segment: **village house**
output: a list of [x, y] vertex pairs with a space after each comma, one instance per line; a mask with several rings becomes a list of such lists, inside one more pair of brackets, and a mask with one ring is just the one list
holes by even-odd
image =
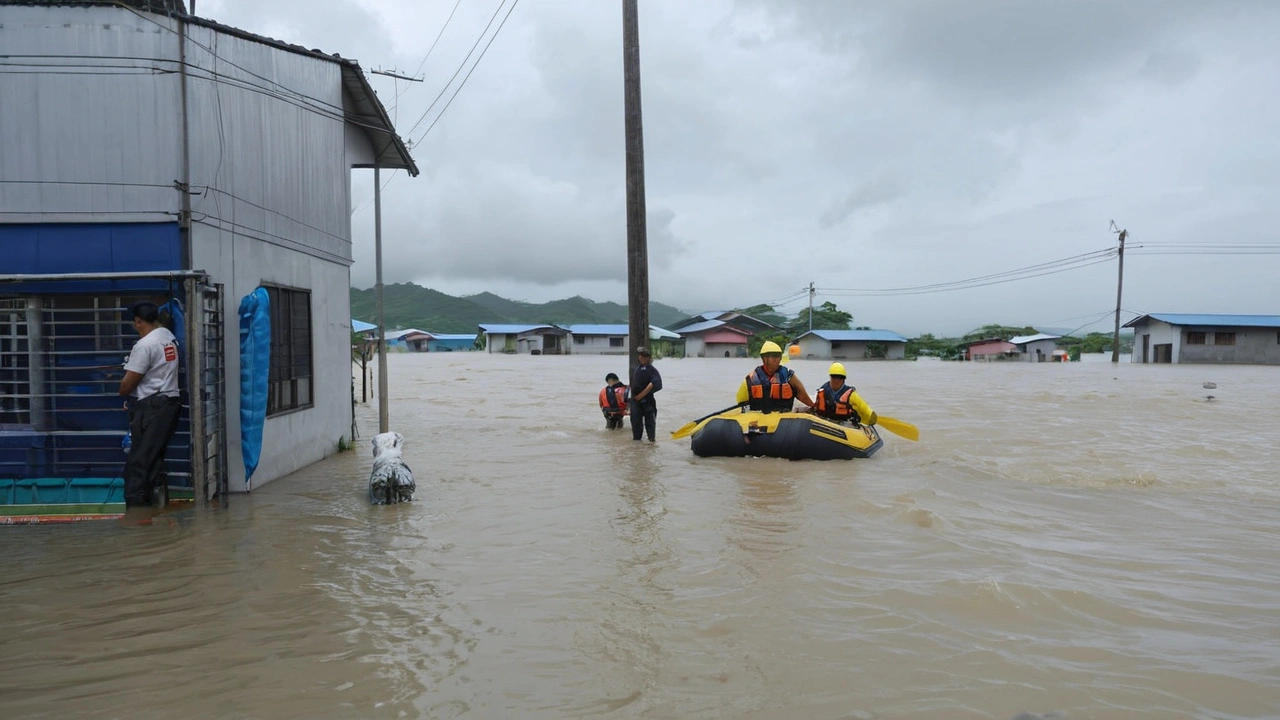
[[430, 333], [414, 328], [386, 332], [384, 337], [387, 344], [388, 350], [399, 350], [413, 352], [425, 352], [429, 341], [432, 337]]
[[1029, 362], [1046, 362], [1065, 357], [1063, 351], [1058, 350], [1056, 342], [1061, 336], [1042, 333], [1025, 336], [1016, 336], [1009, 339], [1009, 343], [1013, 345], [1016, 353], [1020, 355], [1019, 359]]
[[749, 331], [729, 324], [724, 321], [712, 319], [695, 323], [676, 330], [676, 334], [683, 339], [686, 356], [692, 357], [712, 357], [741, 358], [747, 356], [749, 339], [753, 334]]
[[813, 330], [803, 333], [796, 341], [800, 348], [799, 356], [808, 359], [858, 360], [867, 359], [905, 359], [906, 338], [890, 330]]
[[485, 350], [490, 353], [548, 355], [557, 355], [566, 353], [568, 331], [558, 326], [543, 324], [479, 324], [479, 333], [485, 337]]
[[[629, 324], [574, 324], [563, 326], [570, 335], [570, 353], [577, 354], [624, 355], [630, 352], [629, 335]], [[650, 325], [649, 341], [653, 351], [666, 356], [673, 355], [672, 350], [679, 346], [680, 335], [659, 327]]]
[[188, 14], [181, 0], [126, 0], [99, 4], [0, 0], [0, 53], [25, 71], [0, 74], [0, 179], [4, 199], [0, 227], [0, 480], [9, 480], [8, 503], [120, 502], [121, 442], [128, 421], [116, 395], [123, 360], [136, 338], [124, 308], [139, 299], [171, 304], [182, 349], [183, 419], [165, 464], [171, 484], [203, 498], [246, 489], [240, 442], [240, 361], [236, 310], [242, 298], [262, 286], [270, 296], [272, 348], [262, 455], [253, 478], [255, 488], [334, 453], [351, 430], [350, 267], [352, 263], [351, 169], [376, 167], [418, 171], [362, 70], [355, 61], [273, 40]]
[[427, 352], [442, 352], [471, 351], [475, 350], [476, 334], [456, 334], [430, 333], [430, 338], [427, 342], [426, 347]]
[[966, 347], [965, 359], [972, 361], [986, 361], [1007, 359], [1017, 352], [1017, 346], [1001, 338], [988, 338], [968, 343]]
[[1130, 360], [1135, 363], [1280, 364], [1280, 315], [1177, 314], [1173, 313], [1153, 313], [1140, 316], [1124, 324], [1124, 328], [1134, 328], [1135, 338]]

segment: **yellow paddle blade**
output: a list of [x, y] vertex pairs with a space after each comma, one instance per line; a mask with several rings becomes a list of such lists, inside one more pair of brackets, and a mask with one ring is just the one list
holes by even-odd
[[889, 417], [878, 416], [877, 421], [877, 426], [906, 439], [913, 441], [919, 441], [919, 432], [915, 425]]
[[691, 421], [675, 431], [671, 435], [671, 439], [680, 439], [688, 436], [694, 433], [701, 424], [699, 421]]

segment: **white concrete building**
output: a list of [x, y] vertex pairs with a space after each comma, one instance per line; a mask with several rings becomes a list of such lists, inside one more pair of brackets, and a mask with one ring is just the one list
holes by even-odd
[[1025, 336], [1017, 336], [1010, 338], [1008, 342], [1015, 346], [1016, 352], [1020, 354], [1023, 361], [1030, 362], [1048, 362], [1053, 361], [1057, 347], [1056, 341], [1062, 336], [1041, 333]]
[[800, 347], [799, 357], [806, 359], [857, 360], [870, 359], [905, 359], [906, 338], [890, 330], [813, 330], [800, 335], [796, 342]]
[[[54, 334], [58, 328], [18, 324], [19, 303], [80, 304], [87, 292], [99, 310], [137, 298], [180, 298], [187, 306], [190, 416], [194, 485], [209, 481], [230, 492], [245, 489], [239, 438], [239, 359], [235, 311], [241, 299], [262, 285], [273, 301], [270, 399], [255, 487], [334, 453], [351, 428], [350, 352], [351, 168], [418, 170], [357, 63], [188, 15], [181, 0], [139, 0], [94, 4], [0, 0], [0, 52], [24, 72], [0, 72], [0, 195], [0, 245], [7, 245], [0, 296], [13, 312], [0, 316], [0, 333]], [[35, 396], [54, 364], [74, 353], [77, 341], [67, 339], [49, 358], [37, 358], [28, 378]], [[92, 331], [111, 346], [110, 362], [118, 366], [120, 323], [99, 313]], [[34, 434], [54, 432], [32, 412], [25, 427]], [[52, 458], [32, 472], [72, 472]], [[94, 385], [93, 397], [111, 390], [109, 378]]]
[[1280, 315], [1179, 314], [1175, 313], [1151, 313], [1131, 320], [1123, 326], [1136, 332], [1130, 362], [1145, 363], [1280, 364]]

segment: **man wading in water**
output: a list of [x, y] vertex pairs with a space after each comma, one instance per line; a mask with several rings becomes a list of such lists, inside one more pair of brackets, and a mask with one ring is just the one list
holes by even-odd
[[124, 366], [126, 372], [118, 391], [119, 395], [134, 398], [124, 404], [129, 414], [131, 446], [124, 470], [124, 493], [127, 508], [153, 505], [153, 495], [159, 489], [159, 505], [165, 505], [167, 480], [163, 472], [164, 455], [177, 426], [181, 409], [178, 385], [178, 351], [175, 338], [171, 331], [158, 323], [158, 306], [149, 302], [139, 302], [132, 307], [133, 324], [140, 337], [133, 347]]

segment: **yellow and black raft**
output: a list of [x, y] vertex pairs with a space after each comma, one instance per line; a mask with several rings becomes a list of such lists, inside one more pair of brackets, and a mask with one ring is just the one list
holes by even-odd
[[691, 446], [694, 453], [701, 457], [729, 457], [762, 456], [798, 460], [823, 460], [868, 458], [883, 446], [883, 442], [875, 426], [838, 424], [809, 413], [796, 412], [766, 413], [735, 408], [703, 420], [692, 434]]

